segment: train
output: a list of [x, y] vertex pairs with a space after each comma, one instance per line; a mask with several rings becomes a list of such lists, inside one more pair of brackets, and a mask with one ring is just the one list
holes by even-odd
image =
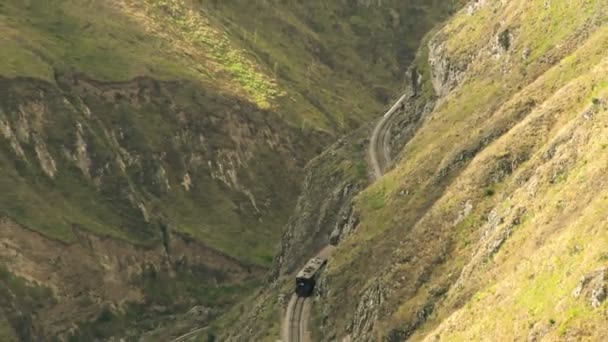
[[314, 257], [307, 262], [303, 269], [300, 270], [296, 276], [296, 282], [295, 293], [300, 297], [308, 297], [312, 295], [318, 276], [320, 271], [327, 262], [327, 259], [319, 257]]

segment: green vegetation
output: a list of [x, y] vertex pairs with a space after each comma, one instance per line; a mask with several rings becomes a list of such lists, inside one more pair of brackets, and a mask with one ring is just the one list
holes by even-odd
[[161, 30], [165, 27], [175, 27], [174, 36], [182, 37], [185, 42], [191, 43], [196, 47], [202, 49], [215, 62], [227, 71], [230, 75], [252, 98], [260, 106], [266, 108], [270, 106], [272, 100], [280, 94], [274, 81], [262, 72], [259, 67], [246, 56], [246, 52], [235, 47], [226, 33], [215, 29], [204, 12], [198, 13], [197, 9], [187, 5], [185, 0], [166, 0], [160, 1], [148, 0], [144, 6], [147, 13], [151, 18], [146, 24], [159, 25], [152, 30]]
[[[72, 0], [33, 1], [11, 1], [0, 5], [0, 28], [8, 34], [1, 36], [3, 64], [0, 68], [0, 76], [30, 76], [52, 81], [56, 72], [82, 72], [95, 79], [112, 81], [132, 79], [137, 76], [151, 76], [161, 79], [191, 79], [229, 94], [236, 94], [265, 108], [277, 107], [283, 118], [292, 124], [335, 132], [343, 132], [376, 116], [387, 102], [397, 95], [402, 80], [400, 75], [411, 59], [422, 35], [459, 3], [431, 4], [421, 0], [404, 3], [395, 1], [387, 6], [354, 6], [345, 12], [341, 3], [291, 3], [279, 4], [258, 1], [245, 3], [206, 1], [201, 3], [185, 0], [149, 0], [142, 2], [123, 0], [84, 3]], [[399, 15], [388, 26], [389, 8]], [[344, 20], [337, 20], [337, 16], [345, 16]]]
[[[186, 136], [194, 138], [187, 144], [170, 141], [170, 134], [183, 128], [170, 120], [173, 111], [169, 105], [149, 103], [141, 108], [124, 102], [117, 105], [98, 96], [87, 95], [83, 101], [97, 113], [106, 113], [97, 120], [91, 120], [75, 108], [80, 100], [67, 103], [52, 88], [41, 88], [47, 91], [46, 96], [57, 99], [46, 103], [48, 112], [40, 113], [25, 112], [27, 119], [34, 120], [35, 116], [56, 113], [46, 127], [36, 132], [44, 141], [58, 169], [52, 181], [41, 169], [36, 152], [36, 143], [33, 139], [17, 142], [24, 152], [24, 158], [17, 157], [9, 140], [0, 140], [0, 175], [0, 188], [7, 195], [0, 198], [0, 211], [14, 220], [47, 236], [67, 242], [73, 241], [73, 229], [85, 229], [99, 235], [116, 237], [140, 245], [157, 244], [161, 238], [160, 222], [164, 216], [177, 230], [248, 263], [269, 265], [281, 225], [285, 222], [295, 196], [295, 185], [279, 186], [276, 181], [292, 183], [293, 175], [280, 156], [255, 151], [254, 160], [261, 161], [240, 179], [242, 183], [253, 190], [256, 197], [265, 198], [281, 187], [274, 210], [265, 215], [263, 223], [256, 215], [244, 215], [237, 206], [251, 201], [242, 194], [227, 192], [223, 184], [206, 176], [209, 170], [191, 171], [194, 187], [189, 193], [180, 185], [186, 166], [183, 158], [190, 153], [206, 154], [198, 139], [199, 134], [218, 136], [213, 141], [214, 147], [229, 148], [234, 144], [229, 136], [222, 136], [221, 127], [210, 127], [197, 123]], [[73, 150], [77, 140], [76, 128], [82, 126], [82, 134], [87, 144], [87, 154], [90, 159], [92, 177], [97, 177], [97, 182], [91, 182], [66, 154], [65, 149]], [[205, 108], [193, 102], [189, 94], [194, 89], [185, 87], [184, 93], [163, 95], [164, 100], [171, 98], [191, 112], [221, 110], [222, 103], [212, 98], [212, 94], [196, 100], [205, 103]], [[0, 101], [5, 109], [0, 115], [0, 120], [7, 123], [15, 130], [19, 127], [22, 103], [7, 97]], [[139, 164], [122, 171], [114, 161], [121, 155], [120, 147], [142, 160]], [[13, 98], [26, 98], [36, 93], [35, 86], [23, 82], [8, 89]], [[165, 191], [157, 178], [156, 172], [161, 166], [167, 169], [167, 181], [173, 190]], [[118, 148], [110, 136], [110, 132], [124, 132]], [[268, 114], [251, 107], [250, 117], [256, 119]], [[148, 207], [147, 221], [134, 198]], [[173, 156], [162, 163], [155, 155], [167, 153]], [[256, 142], [262, 150], [264, 140]], [[234, 239], [235, 235], [243, 236], [244, 240]]]
[[[117, 333], [126, 331], [130, 328], [133, 329], [136, 321], [139, 324], [138, 328], [145, 330], [154, 328], [154, 323], [153, 315], [147, 312], [146, 308], [139, 306], [130, 306], [123, 312], [115, 312], [108, 307], [104, 308], [94, 320], [80, 324], [77, 329], [67, 340], [71, 342], [82, 342], [109, 338], [116, 335]], [[129, 336], [132, 338], [136, 338], [136, 336]]]
[[176, 315], [184, 313], [191, 309], [193, 305], [200, 305], [206, 308], [212, 308], [211, 315], [215, 315], [222, 310], [234, 305], [242, 298], [248, 295], [260, 284], [256, 281], [239, 284], [213, 286], [201, 281], [202, 276], [187, 272], [179, 272], [173, 277], [169, 277], [166, 273], [149, 268], [144, 273], [141, 280], [143, 291], [145, 295], [145, 303], [139, 304], [131, 303], [120, 309], [103, 308], [94, 319], [79, 324], [77, 331], [69, 337], [69, 341], [90, 341], [94, 339], [105, 339], [118, 335], [125, 336], [130, 339], [140, 337], [141, 331], [151, 331], [159, 327], [166, 326], [168, 322], [175, 321]]
[[170, 307], [174, 311], [179, 312], [178, 309], [185, 310], [189, 309], [188, 304], [181, 308], [174, 306], [178, 303], [188, 303], [195, 302], [207, 307], [222, 308], [233, 304], [240, 298], [246, 295], [259, 285], [257, 281], [232, 285], [211, 286], [213, 285], [200, 282], [204, 275], [185, 272], [180, 272], [174, 277], [170, 277], [165, 273], [156, 271], [153, 269], [149, 269], [143, 273], [143, 287], [147, 302]]
[[[7, 2], [0, 7], [1, 23], [13, 34], [4, 38], [12, 42], [8, 49], [2, 51], [15, 57], [13, 61], [18, 61], [17, 56], [31, 56], [19, 64], [11, 63], [3, 64], [2, 74], [10, 76], [29, 76], [52, 80], [52, 73], [46, 72], [40, 74], [40, 70], [59, 70], [72, 67], [99, 79], [126, 79], [141, 74], [153, 66], [160, 75], [170, 76], [176, 68], [159, 58], [156, 52], [161, 45], [161, 41], [144, 42], [144, 37], [148, 38], [143, 30], [107, 5], [100, 3], [85, 3], [74, 1], [55, 0], [51, 1]], [[18, 39], [19, 35], [25, 33], [30, 38], [27, 43]]]
[[27, 329], [33, 318], [38, 310], [56, 303], [55, 298], [52, 292], [49, 288], [32, 283], [11, 273], [2, 265], [0, 265], [0, 304], [2, 304], [2, 309], [0, 312], [0, 340], [9, 342], [18, 341], [19, 337], [17, 329]]
[[49, 288], [29, 283], [25, 279], [15, 276], [2, 266], [0, 266], [0, 291], [4, 301], [10, 296], [16, 298], [18, 307], [26, 314], [31, 313], [37, 309], [51, 303], [55, 300], [53, 293]]
[[[235, 328], [246, 322], [246, 320], [256, 319], [254, 334], [256, 341], [260, 341], [269, 342], [276, 341], [276, 337], [280, 336], [281, 330], [280, 323], [285, 303], [280, 303], [279, 296], [283, 296], [284, 300], [288, 302], [292, 291], [292, 286], [284, 286], [280, 289], [273, 289], [269, 292], [267, 288], [253, 293], [212, 323], [210, 327], [210, 333], [218, 336], [218, 340], [222, 340], [226, 339], [226, 333], [231, 332], [241, 337], [242, 332]], [[208, 337], [203, 335], [198, 341], [202, 342], [206, 342]]]
[[493, 188], [489, 187], [484, 190], [484, 195], [488, 197], [490, 197], [494, 195], [496, 191]]
[[[375, 118], [389, 102], [396, 98], [403, 86], [403, 74], [424, 34], [448, 13], [457, 8], [462, 1], [447, 1], [440, 3], [415, 0], [406, 2], [398, 1], [387, 1], [380, 5], [348, 4], [340, 1], [330, 2], [298, 2], [290, 1], [279, 4], [275, 2], [259, 1], [240, 3], [225, 1], [211, 1], [206, 7], [210, 13], [220, 13], [220, 19], [230, 31], [240, 37], [246, 47], [255, 52], [275, 74], [281, 86], [285, 87], [292, 98], [284, 97], [280, 103], [287, 105], [295, 112], [305, 113], [302, 125], [342, 131], [352, 128], [359, 122]], [[302, 37], [294, 44], [294, 36]], [[255, 17], [242, 13], [256, 13]], [[351, 80], [343, 75], [351, 75]]]
[[14, 333], [13, 329], [12, 328], [9, 324], [7, 320], [0, 316], [0, 340], [8, 342], [18, 342], [18, 340]]
[[[69, 243], [73, 238], [73, 229], [87, 229], [100, 235], [117, 237], [141, 244], [146, 244], [158, 237], [158, 232], [151, 229], [143, 220], [140, 213], [118, 192], [111, 188], [125, 186], [124, 180], [117, 177], [107, 184], [105, 189], [97, 189], [83, 177], [82, 172], [66, 162], [59, 164], [63, 160], [58, 158], [54, 161], [60, 170], [53, 180], [48, 179], [38, 164], [35, 140], [30, 139], [28, 143], [21, 143], [25, 158], [16, 157], [11, 144], [7, 140], [0, 141], [0, 175], [0, 188], [6, 195], [0, 199], [0, 211], [22, 225], [41, 232], [46, 235]], [[48, 147], [53, 156], [62, 155], [61, 148], [75, 144], [74, 130], [81, 114], [68, 105], [59, 101], [47, 103], [51, 111], [58, 113], [53, 119], [53, 128], [41, 133], [48, 134]], [[104, 163], [110, 158], [110, 151], [101, 151], [103, 145], [109, 143], [102, 138], [104, 132], [98, 127], [91, 127], [91, 134], [88, 148], [97, 159], [93, 162]], [[19, 121], [17, 111], [12, 111], [15, 104], [11, 98], [3, 98], [0, 102], [7, 111], [7, 115], [0, 111], [0, 120], [10, 123]], [[20, 94], [17, 86], [12, 96], [29, 96], [31, 89], [29, 85], [23, 88], [29, 89]], [[31, 118], [42, 113], [28, 113]]]

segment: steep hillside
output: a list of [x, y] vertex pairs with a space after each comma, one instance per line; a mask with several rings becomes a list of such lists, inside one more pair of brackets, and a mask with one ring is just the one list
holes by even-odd
[[355, 234], [341, 244], [330, 264], [321, 288], [318, 337], [349, 336], [354, 340], [388, 340], [419, 339], [462, 340], [579, 339], [602, 340], [606, 338], [606, 226], [605, 207], [607, 195], [606, 180], [606, 66], [608, 5], [602, 1], [480, 1], [472, 3], [430, 39], [419, 65], [429, 70], [433, 92], [440, 99], [401, 153], [395, 169], [366, 190], [355, 200], [359, 221]]
[[283, 313], [293, 291], [293, 275], [300, 270], [304, 263], [332, 241], [337, 241], [351, 233], [357, 222], [353, 214], [352, 202], [354, 197], [369, 184], [369, 173], [365, 163], [365, 150], [367, 137], [370, 133], [368, 124], [355, 132], [341, 139], [309, 163], [305, 169], [306, 175], [302, 191], [292, 216], [285, 228], [274, 264], [263, 285], [258, 291], [211, 324], [211, 332], [217, 335], [219, 340], [238, 341], [274, 341], [280, 337], [280, 329]]
[[177, 319], [175, 315], [193, 308], [195, 325], [204, 324], [256, 287], [272, 260], [282, 229], [295, 205], [305, 164], [338, 136], [352, 130], [374, 117], [395, 95], [404, 81], [403, 75], [423, 34], [452, 10], [451, 2], [405, 1], [345, 1], [323, 2], [265, 1], [113, 0], [109, 1], [33, 0], [0, 3], [0, 180], [0, 270], [3, 281], [0, 285], [0, 339], [35, 340], [47, 335], [86, 341], [124, 335], [134, 336]]
[[[347, 220], [333, 218], [329, 224], [302, 224], [283, 238], [286, 247], [275, 264], [276, 286], [252, 301], [258, 312], [230, 336], [246, 341], [260, 321], [281, 320], [269, 307], [285, 308], [285, 299], [293, 290], [293, 271], [311, 255], [299, 255], [300, 244], [327, 237], [333, 226], [346, 223], [348, 228], [320, 280], [314, 300], [312, 323], [314, 340], [378, 341], [429, 340], [464, 341], [489, 340], [606, 340], [608, 278], [606, 205], [607, 201], [608, 73], [608, 4], [604, 1], [489, 0], [472, 2], [426, 39], [413, 64], [407, 104], [392, 128], [392, 153], [396, 161], [392, 170], [353, 199], [354, 209]], [[314, 192], [303, 192], [300, 203], [322, 201], [318, 207], [333, 203], [332, 187], [348, 180], [348, 175], [337, 172], [324, 197]], [[333, 151], [333, 165], [355, 165], [360, 156]], [[312, 213], [297, 210], [290, 222], [306, 222]], [[318, 170], [312, 168], [308, 177], [313, 177]]]

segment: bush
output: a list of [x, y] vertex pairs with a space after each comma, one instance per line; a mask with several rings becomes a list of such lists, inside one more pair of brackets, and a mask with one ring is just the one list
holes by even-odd
[[107, 323], [112, 321], [115, 317], [112, 311], [108, 308], [104, 308], [104, 309], [99, 315], [97, 319], [98, 322], [103, 323]]

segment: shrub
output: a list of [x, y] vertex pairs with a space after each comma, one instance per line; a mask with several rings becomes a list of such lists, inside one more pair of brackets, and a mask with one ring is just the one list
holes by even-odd
[[484, 194], [486, 197], [490, 197], [494, 195], [495, 194], [495, 190], [494, 189], [489, 187], [485, 189]]

